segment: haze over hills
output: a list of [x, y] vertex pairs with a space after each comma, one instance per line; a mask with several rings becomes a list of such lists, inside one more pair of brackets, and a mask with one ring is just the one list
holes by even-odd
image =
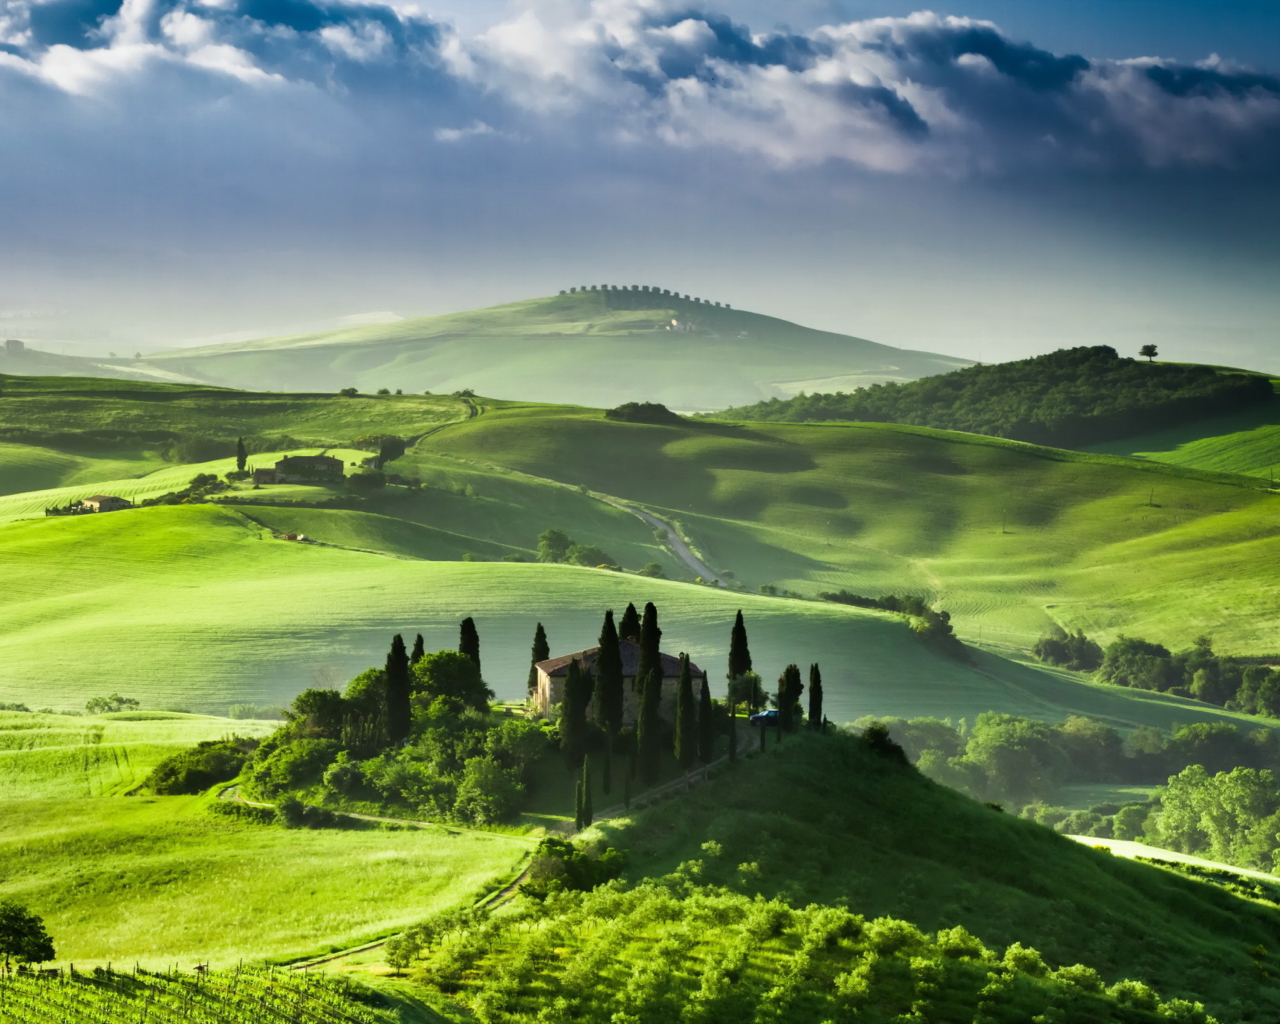
[[324, 332], [176, 350], [146, 358], [138, 368], [226, 386], [260, 389], [335, 391], [344, 387], [446, 393], [466, 388], [487, 396], [606, 407], [630, 400], [658, 401], [680, 410], [709, 410], [817, 389], [848, 389], [876, 382], [911, 380], [969, 365], [965, 359], [900, 349], [650, 288], [637, 290], [603, 286], [478, 310]]

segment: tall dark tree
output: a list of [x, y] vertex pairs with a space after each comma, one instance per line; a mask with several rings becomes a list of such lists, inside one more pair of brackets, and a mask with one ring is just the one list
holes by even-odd
[[389, 738], [394, 744], [401, 744], [409, 735], [412, 721], [410, 667], [409, 659], [402, 636], [397, 633], [393, 638], [385, 665], [385, 681], [387, 730]]
[[639, 631], [638, 645], [639, 649], [638, 663], [635, 681], [637, 688], [655, 668], [661, 677], [662, 672], [660, 646], [662, 632], [658, 625], [658, 615], [655, 605], [651, 602], [646, 604]]
[[804, 685], [801, 681], [798, 665], [792, 664], [787, 666], [783, 673], [779, 678], [776, 699], [779, 712], [779, 725], [780, 731], [790, 730], [793, 726], [796, 706], [804, 689]]
[[20, 963], [43, 963], [55, 959], [54, 946], [44, 927], [43, 920], [24, 906], [10, 899], [0, 900], [0, 954], [4, 962], [4, 972], [8, 974], [11, 961], [16, 959]]
[[425, 653], [424, 639], [422, 634], [417, 634], [415, 640], [409, 660], [411, 665], [415, 665], [421, 660]]
[[640, 636], [640, 617], [633, 603], [629, 603], [618, 625], [618, 634], [621, 639], [638, 643]]
[[460, 623], [460, 631], [459, 652], [471, 658], [479, 669], [480, 667], [480, 641], [474, 621], [471, 617], [467, 617]]
[[611, 792], [612, 784], [612, 770], [613, 748], [612, 737], [606, 733], [605, 738], [605, 747], [602, 772], [602, 793], [608, 796]]
[[638, 768], [642, 779], [648, 785], [656, 784], [660, 773], [661, 759], [661, 731], [660, 710], [663, 678], [661, 667], [642, 676], [636, 734]]
[[738, 610], [731, 635], [728, 664], [728, 678], [731, 680], [751, 671], [753, 666], [742, 611]]
[[237, 439], [236, 459], [238, 471], [243, 472], [246, 470], [248, 453], [242, 436]]
[[537, 692], [538, 686], [538, 677], [536, 667], [537, 663], [550, 659], [550, 650], [545, 631], [543, 625], [539, 622], [536, 627], [531, 653], [531, 662], [527, 684], [527, 691], [531, 696]]
[[591, 675], [585, 672], [580, 661], [575, 658], [568, 666], [563, 689], [560, 729], [561, 745], [569, 770], [578, 770], [585, 753], [587, 740], [586, 706], [591, 694]]
[[575, 810], [574, 827], [575, 831], [581, 831], [583, 827], [584, 793], [583, 783], [581, 777], [576, 781], [575, 790]]
[[616, 735], [622, 725], [624, 694], [624, 678], [619, 637], [613, 621], [613, 613], [610, 609], [605, 614], [595, 666], [595, 682], [593, 698], [594, 722], [609, 736]]
[[730, 704], [729, 708], [728, 727], [728, 755], [730, 762], [736, 762], [738, 750], [738, 733], [737, 729], [735, 709], [734, 705]]
[[701, 685], [698, 715], [698, 735], [697, 752], [698, 760], [705, 764], [709, 764], [713, 758], [715, 734], [714, 730], [713, 707], [708, 680], [704, 675]]
[[589, 826], [593, 820], [592, 791], [592, 783], [590, 767], [590, 756], [583, 758], [582, 775], [580, 784], [582, 790], [581, 819], [580, 830]]
[[686, 771], [693, 766], [698, 754], [696, 715], [689, 661], [687, 654], [680, 654], [681, 669], [677, 692], [674, 751], [677, 761], [682, 769]]
[[809, 680], [808, 724], [811, 729], [821, 731], [823, 727], [823, 689], [819, 663], [813, 663], [810, 668]]

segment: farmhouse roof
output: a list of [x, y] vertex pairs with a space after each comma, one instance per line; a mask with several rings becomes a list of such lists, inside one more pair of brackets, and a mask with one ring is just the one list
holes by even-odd
[[[596, 646], [588, 649], [538, 662], [535, 667], [553, 677], [566, 675], [571, 661], [579, 660], [587, 670], [594, 672], [596, 659], [600, 648]], [[620, 640], [620, 650], [624, 677], [635, 677], [639, 662], [639, 644], [629, 640]], [[677, 677], [680, 673], [680, 663], [677, 657], [659, 652], [664, 677]], [[693, 677], [705, 677], [705, 673], [690, 661], [690, 672]]]
[[286, 456], [277, 461], [276, 467], [284, 469], [300, 466], [308, 466], [330, 468], [334, 466], [342, 467], [342, 460], [326, 455], [302, 455], [300, 456]]
[[104, 495], [98, 494], [82, 499], [82, 501], [89, 502], [118, 501], [123, 501], [126, 499], [111, 495]]

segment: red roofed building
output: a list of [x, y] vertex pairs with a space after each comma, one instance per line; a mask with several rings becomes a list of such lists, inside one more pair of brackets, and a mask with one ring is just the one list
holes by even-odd
[[[599, 646], [536, 663], [537, 681], [536, 703], [542, 714], [548, 714], [553, 706], [562, 701], [564, 683], [570, 662], [577, 660], [594, 678]], [[620, 646], [624, 683], [623, 725], [633, 725], [637, 718], [639, 693], [635, 686], [635, 676], [639, 661], [639, 644], [629, 640], [620, 640]], [[659, 715], [673, 721], [680, 673], [680, 663], [677, 657], [661, 652], [660, 657], [663, 673], [662, 692]], [[707, 674], [691, 662], [690, 669], [693, 680], [695, 697]], [[593, 716], [593, 706], [589, 702], [587, 710], [588, 720]]]

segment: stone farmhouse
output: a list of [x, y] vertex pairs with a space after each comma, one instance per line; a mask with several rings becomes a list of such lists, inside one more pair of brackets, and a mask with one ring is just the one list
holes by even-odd
[[[536, 663], [537, 681], [536, 703], [541, 713], [548, 714], [551, 708], [562, 701], [564, 683], [570, 662], [577, 660], [594, 677], [599, 646]], [[624, 682], [623, 726], [634, 725], [638, 715], [639, 692], [635, 685], [635, 677], [639, 659], [639, 644], [629, 640], [621, 640], [620, 645]], [[681, 663], [677, 657], [664, 653], [660, 653], [663, 677], [659, 714], [663, 719], [674, 720]], [[706, 678], [706, 673], [691, 662], [690, 668], [696, 698]], [[593, 716], [593, 706], [589, 702], [587, 710], [588, 720]]]
[[340, 459], [325, 455], [307, 455], [305, 456], [287, 456], [277, 461], [274, 468], [262, 468], [253, 470], [253, 479], [256, 484], [276, 484], [293, 483], [302, 484], [340, 482], [344, 477], [344, 462]]
[[128, 509], [133, 507], [132, 503], [126, 499], [117, 496], [107, 495], [95, 495], [81, 500], [78, 504], [73, 504], [63, 507], [45, 508], [45, 516], [61, 516], [91, 514]]

